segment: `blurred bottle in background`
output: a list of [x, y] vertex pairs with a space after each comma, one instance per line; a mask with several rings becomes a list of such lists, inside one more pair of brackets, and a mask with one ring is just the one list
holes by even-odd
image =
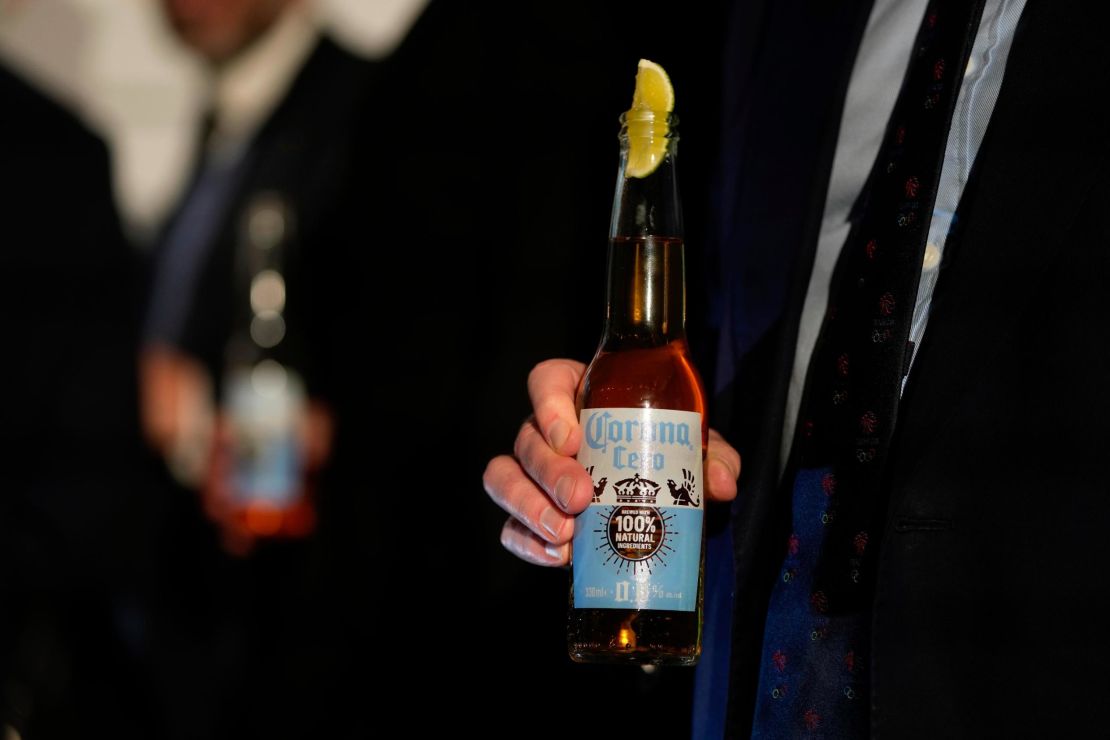
[[[302, 374], [289, 355], [284, 311], [286, 302], [285, 249], [295, 238], [296, 225], [281, 193], [261, 193], [253, 197], [246, 207], [235, 256], [233, 326], [226, 351], [226, 365], [217, 449], [225, 455], [214, 468], [206, 487], [216, 499], [209, 506], [227, 505], [235, 524], [256, 537], [302, 537], [312, 532], [316, 517], [309, 473], [326, 459], [326, 432], [318, 428], [309, 429], [306, 391]], [[317, 408], [313, 415], [322, 420], [327, 412]]]

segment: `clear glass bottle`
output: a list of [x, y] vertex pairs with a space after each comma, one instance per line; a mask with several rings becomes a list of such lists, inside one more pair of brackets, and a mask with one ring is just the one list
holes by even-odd
[[[578, 458], [593, 476], [595, 500], [575, 521], [568, 633], [568, 652], [574, 661], [693, 665], [698, 661], [701, 643], [704, 551], [703, 467], [708, 435], [704, 386], [691, 360], [685, 332], [685, 287], [683, 234], [676, 165], [677, 117], [634, 109], [621, 116], [621, 155], [610, 231], [607, 310], [601, 343], [579, 386], [577, 404], [586, 436]], [[630, 149], [636, 159], [637, 176], [630, 175]], [[644, 166], [644, 155], [656, 159]]]
[[283, 350], [288, 341], [285, 317], [286, 295], [285, 264], [295, 225], [285, 200], [277, 193], [261, 193], [253, 198], [246, 209], [237, 250], [235, 272], [237, 302], [232, 333], [226, 351], [226, 373], [223, 381], [221, 411], [227, 425], [228, 454], [227, 477], [223, 487], [230, 493], [232, 514], [239, 525], [257, 537], [301, 537], [312, 531], [315, 520], [315, 509], [306, 489], [301, 431], [306, 412], [306, 395], [303, 381]]

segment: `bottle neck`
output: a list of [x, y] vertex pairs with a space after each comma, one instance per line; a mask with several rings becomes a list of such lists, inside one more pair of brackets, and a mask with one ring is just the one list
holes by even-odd
[[617, 175], [609, 238], [647, 236], [683, 237], [682, 214], [678, 186], [677, 160], [678, 136], [677, 117], [669, 115], [662, 119], [649, 111], [630, 111], [621, 116], [622, 127], [619, 135], [620, 149], [620, 162]]
[[[685, 337], [685, 283], [683, 233], [677, 174], [677, 117], [658, 117], [647, 111], [630, 111], [622, 117], [620, 166], [618, 172], [610, 232], [607, 315], [602, 345], [603, 350], [660, 346]], [[645, 151], [654, 159], [650, 167], [643, 167]]]
[[605, 350], [660, 346], [685, 337], [686, 308], [685, 303], [684, 248], [681, 238], [645, 236], [641, 237], [616, 237], [610, 241], [606, 324], [602, 343]]
[[235, 248], [232, 329], [225, 351], [225, 363], [230, 367], [251, 366], [266, 359], [274, 359], [284, 362], [289, 354], [290, 344], [286, 321], [287, 286], [285, 277], [288, 252], [294, 236], [293, 212], [287, 200], [277, 193], [264, 192], [255, 196], [246, 204]]

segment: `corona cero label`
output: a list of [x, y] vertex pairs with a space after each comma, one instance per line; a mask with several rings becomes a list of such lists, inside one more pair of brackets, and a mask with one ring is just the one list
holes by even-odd
[[581, 411], [584, 439], [578, 458], [591, 474], [595, 493], [589, 507], [576, 521], [573, 550], [574, 604], [580, 608], [692, 611], [696, 608], [703, 522], [701, 420], [699, 413], [659, 409], [596, 408]]

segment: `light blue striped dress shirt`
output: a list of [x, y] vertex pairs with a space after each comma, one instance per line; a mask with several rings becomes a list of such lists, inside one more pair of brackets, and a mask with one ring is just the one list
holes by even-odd
[[910, 336], [915, 347], [919, 347], [927, 325], [929, 308], [936, 283], [947, 237], [954, 222], [957, 207], [984, 136], [997, 99], [1014, 34], [1025, 0], [987, 0], [955, 109], [946, 148], [942, 172], [930, 227]]

